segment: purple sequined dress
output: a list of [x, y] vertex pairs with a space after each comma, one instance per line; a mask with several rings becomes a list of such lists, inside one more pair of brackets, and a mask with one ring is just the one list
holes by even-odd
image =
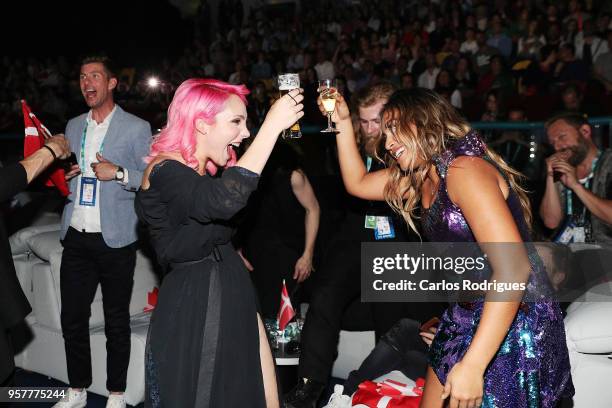
[[[558, 304], [550, 300], [539, 300], [533, 303], [525, 303], [519, 310], [500, 348], [485, 372], [482, 408], [555, 407], [560, 398], [572, 396], [574, 392], [570, 371], [570, 367], [562, 314]], [[422, 221], [423, 230], [428, 240], [440, 242], [474, 242], [475, 238], [461, 211], [449, 198], [446, 187], [446, 176], [448, 168], [456, 157], [464, 155], [485, 158], [485, 144], [475, 132], [471, 132], [466, 137], [455, 142], [453, 146], [444, 153], [434, 159], [440, 179], [437, 197], [429, 209], [424, 210]], [[466, 304], [452, 303], [442, 316], [438, 331], [430, 350], [429, 363], [443, 385], [447, 376], [453, 366], [462, 359], [472, 340], [481, 316], [483, 305], [483, 301]], [[518, 195], [511, 190], [507, 202], [525, 242], [529, 242], [530, 238], [527, 225], [523, 216]], [[542, 265], [532, 246], [528, 246], [529, 255], [532, 271]], [[535, 279], [533, 272], [528, 285], [533, 285]]]

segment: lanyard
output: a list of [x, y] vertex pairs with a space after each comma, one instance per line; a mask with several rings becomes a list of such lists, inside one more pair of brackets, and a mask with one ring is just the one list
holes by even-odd
[[[565, 187], [566, 203], [566, 211], [567, 215], [573, 215], [573, 195], [571, 190]], [[591, 170], [584, 185], [587, 190], [591, 189], [590, 188], [590, 184], [591, 180], [594, 176], [594, 171], [601, 154], [601, 151], [599, 151], [597, 156], [593, 161], [591, 166]], [[584, 206], [582, 214], [581, 220], [584, 221], [586, 214], [586, 206]]]
[[371, 168], [372, 162], [372, 157], [368, 156], [367, 155], [366, 162], [366, 172], [369, 172]]
[[[80, 161], [81, 171], [84, 175], [86, 166], [85, 155], [85, 148], [88, 125], [87, 121], [83, 130], [81, 141]], [[105, 133], [104, 139], [102, 141], [99, 151], [100, 154], [102, 154], [104, 148], [104, 144], [106, 135]]]

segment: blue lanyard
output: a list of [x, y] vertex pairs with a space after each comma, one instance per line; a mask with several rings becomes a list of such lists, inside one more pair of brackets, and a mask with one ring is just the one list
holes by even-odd
[[[571, 189], [565, 188], [566, 202], [566, 211], [567, 215], [573, 215], [573, 197]], [[594, 171], [596, 167], [598, 161], [601, 155], [601, 151], [599, 151], [597, 156], [593, 161], [591, 166], [591, 170], [584, 185], [587, 190], [591, 189], [590, 188], [590, 184], [591, 180], [594, 176]], [[586, 213], [586, 205], [583, 209], [582, 220], [584, 220]]]
[[[82, 173], [86, 172], [84, 170], [86, 167], [85, 152], [85, 148], [87, 132], [88, 127], [89, 123], [87, 121], [86, 123], [82, 133], [81, 144], [80, 159], [81, 159], [79, 164], [81, 168], [81, 173]], [[102, 154], [104, 148], [104, 144], [106, 135], [105, 133], [104, 139], [102, 141], [100, 148], [99, 153]]]
[[371, 168], [372, 162], [372, 157], [368, 156], [367, 155], [366, 164], [366, 171], [369, 172]]

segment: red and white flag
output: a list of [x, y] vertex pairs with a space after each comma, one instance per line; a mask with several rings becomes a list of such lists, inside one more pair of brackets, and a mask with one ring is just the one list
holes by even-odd
[[278, 322], [279, 330], [283, 331], [287, 325], [295, 315], [295, 312], [291, 304], [290, 298], [288, 294], [287, 288], [284, 279], [282, 288], [281, 297], [280, 307], [277, 318]]
[[[24, 119], [25, 130], [24, 145], [24, 159], [40, 149], [44, 144], [46, 138], [51, 137], [51, 133], [49, 131], [38, 119], [31, 111], [25, 100], [21, 100]], [[57, 167], [50, 170], [49, 177], [46, 181], [46, 186], [56, 186], [63, 196], [69, 196], [69, 190], [65, 178], [65, 172], [61, 167]]]

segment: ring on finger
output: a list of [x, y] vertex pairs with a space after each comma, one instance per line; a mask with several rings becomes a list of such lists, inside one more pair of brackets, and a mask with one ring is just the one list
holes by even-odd
[[295, 98], [290, 94], [288, 94], [294, 102], [297, 107], [298, 104]]

